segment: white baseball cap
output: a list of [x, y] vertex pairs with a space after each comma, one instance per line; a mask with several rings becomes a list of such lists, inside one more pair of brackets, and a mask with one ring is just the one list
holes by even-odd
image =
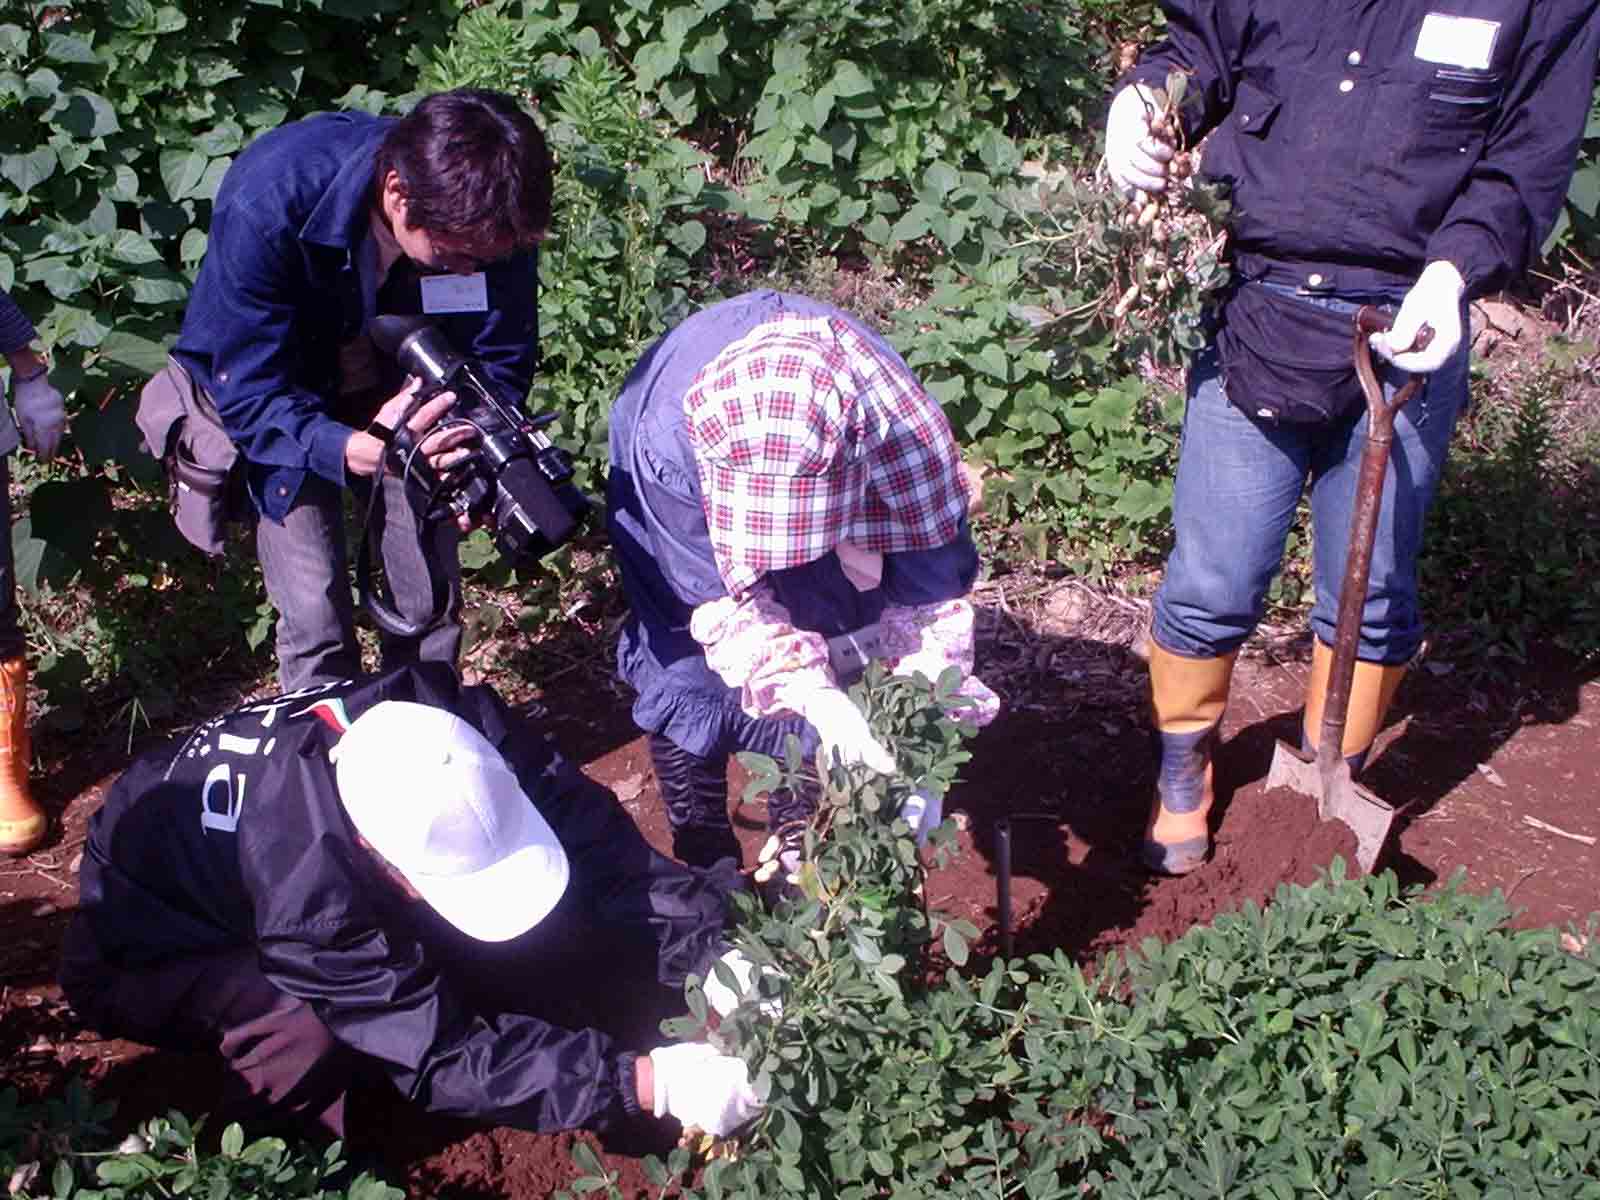
[[359, 835], [406, 878], [428, 904], [457, 929], [478, 941], [497, 942], [514, 938], [537, 925], [556, 905], [568, 884], [570, 864], [555, 834], [524, 791], [508, 763], [472, 725], [448, 710], [411, 702], [382, 701], [360, 715], [343, 735], [332, 753], [340, 798]]

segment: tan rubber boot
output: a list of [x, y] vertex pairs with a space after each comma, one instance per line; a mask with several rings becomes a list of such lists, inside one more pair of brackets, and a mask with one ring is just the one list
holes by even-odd
[[[1363, 768], [1368, 753], [1382, 728], [1386, 712], [1406, 672], [1406, 664], [1388, 666], [1356, 660], [1342, 748], [1353, 776]], [[1302, 752], [1314, 754], [1318, 745], [1333, 654], [1332, 649], [1317, 639], [1314, 644], [1302, 729]]]
[[1146, 868], [1167, 875], [1185, 875], [1203, 865], [1210, 852], [1209, 812], [1214, 798], [1212, 755], [1226, 702], [1236, 653], [1201, 660], [1173, 654], [1151, 640], [1149, 660], [1153, 717], [1159, 745], [1157, 792], [1140, 856]]
[[21, 656], [0, 662], [0, 855], [17, 856], [27, 854], [43, 842], [48, 831], [47, 815], [31, 798], [28, 785], [30, 747], [27, 724], [27, 687], [28, 671], [26, 661]]

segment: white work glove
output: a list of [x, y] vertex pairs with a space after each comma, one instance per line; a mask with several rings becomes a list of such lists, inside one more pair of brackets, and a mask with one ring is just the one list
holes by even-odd
[[1108, 113], [1105, 141], [1105, 159], [1109, 176], [1119, 191], [1130, 198], [1134, 192], [1159, 193], [1166, 189], [1168, 164], [1175, 152], [1172, 146], [1151, 135], [1150, 114], [1157, 111], [1155, 93], [1143, 84], [1133, 83], [1116, 92]]
[[[725, 1018], [737, 1008], [743, 996], [751, 994], [756, 973], [755, 965], [741, 950], [734, 948], [722, 955], [718, 962], [732, 972], [737, 982], [737, 991], [721, 982], [714, 967], [707, 975], [703, 987], [708, 1002], [720, 1017]], [[782, 1017], [782, 1001], [775, 997], [759, 1000], [758, 1009], [764, 1016], [776, 1020]], [[761, 971], [763, 976], [775, 977], [778, 973], [768, 966]]]
[[755, 1118], [764, 1107], [749, 1084], [747, 1068], [743, 1060], [719, 1053], [706, 1043], [682, 1043], [655, 1049], [649, 1055], [653, 1073], [652, 1111], [657, 1117], [669, 1115], [678, 1119], [685, 1129], [696, 1128], [714, 1136], [725, 1137]]
[[[1465, 290], [1465, 281], [1456, 267], [1448, 261], [1438, 260], [1428, 264], [1404, 298], [1390, 330], [1369, 336], [1371, 349], [1401, 369], [1418, 375], [1438, 370], [1454, 355], [1462, 340], [1461, 300]], [[1425, 348], [1412, 352], [1405, 352], [1415, 341], [1418, 331], [1425, 324], [1433, 329], [1433, 338]]]
[[925, 845], [929, 835], [943, 820], [943, 806], [942, 797], [934, 796], [922, 790], [916, 790], [903, 803], [898, 816], [909, 825], [919, 847]]
[[800, 715], [816, 729], [827, 755], [837, 749], [841, 761], [847, 764], [860, 763], [882, 774], [893, 774], [897, 768], [893, 755], [875, 739], [865, 716], [845, 693], [835, 688], [819, 687], [791, 701]]
[[48, 460], [54, 456], [66, 424], [66, 414], [62, 395], [49, 381], [47, 374], [42, 372], [32, 378], [14, 384], [13, 393], [15, 415], [23, 443], [41, 458]]

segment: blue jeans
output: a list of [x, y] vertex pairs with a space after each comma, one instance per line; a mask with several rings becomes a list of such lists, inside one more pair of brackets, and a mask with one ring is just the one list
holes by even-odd
[[[361, 674], [361, 659], [354, 626], [354, 609], [344, 524], [343, 490], [320, 477], [308, 476], [282, 524], [262, 515], [257, 524], [257, 550], [268, 595], [278, 612], [276, 643], [281, 688], [286, 692]], [[455, 668], [463, 633], [458, 618], [460, 605], [459, 532], [452, 521], [443, 519], [425, 531], [408, 501], [400, 478], [384, 475], [384, 526], [379, 536], [380, 556], [396, 610], [411, 623], [423, 620], [433, 609], [435, 579], [441, 582], [447, 594], [447, 609], [416, 638], [404, 639], [384, 634], [381, 639], [382, 667], [387, 669], [421, 661], [442, 661]], [[368, 485], [354, 487], [359, 515], [365, 516]]]
[[[1314, 547], [1315, 602], [1310, 619], [1317, 638], [1332, 646], [1355, 490], [1367, 425], [1366, 410], [1332, 426], [1272, 426], [1258, 423], [1228, 402], [1214, 344], [1200, 351], [1191, 367], [1174, 502], [1175, 545], [1155, 600], [1153, 635], [1162, 648], [1187, 657], [1217, 657], [1240, 647], [1261, 619], [1270, 582], [1278, 572], [1299, 499], [1309, 477]], [[1453, 428], [1468, 396], [1468, 348], [1465, 336], [1459, 352], [1433, 373], [1397, 416], [1360, 629], [1358, 658], [1386, 665], [1404, 663], [1417, 651], [1423, 636], [1416, 571], [1426, 513], [1434, 496]], [[1406, 376], [1391, 369], [1379, 373], [1390, 395]], [[1320, 303], [1353, 313], [1359, 302], [1329, 298]]]

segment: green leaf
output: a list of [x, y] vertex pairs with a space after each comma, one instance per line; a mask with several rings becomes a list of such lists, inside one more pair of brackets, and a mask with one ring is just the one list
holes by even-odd
[[831, 85], [835, 93], [841, 97], [855, 97], [873, 94], [875, 86], [869, 76], [854, 63], [847, 60], [841, 60], [836, 66]]
[[0, 153], [0, 176], [10, 182], [19, 192], [27, 193], [54, 174], [58, 161], [56, 153], [49, 145], [42, 145], [23, 153]]
[[941, 161], [931, 165], [924, 174], [924, 186], [937, 200], [942, 200], [959, 184], [959, 173], [947, 163]]
[[44, 52], [47, 59], [58, 62], [73, 64], [98, 64], [99, 60], [88, 40], [74, 35], [60, 34], [47, 31], [44, 36]]
[[243, 1147], [244, 1141], [244, 1136], [242, 1128], [238, 1123], [230, 1123], [223, 1131], [220, 1141], [221, 1152], [225, 1157], [234, 1158], [238, 1157]]
[[946, 924], [943, 932], [942, 941], [944, 952], [951, 962], [957, 966], [964, 966], [968, 959], [969, 950], [967, 941], [953, 924]]
[[1159, 487], [1145, 480], [1130, 481], [1113, 507], [1116, 512], [1133, 521], [1144, 521], [1160, 515], [1170, 506], [1170, 488]]
[[699, 221], [691, 219], [683, 221], [671, 227], [666, 236], [669, 242], [687, 257], [692, 257], [705, 246], [707, 238], [705, 226]]
[[117, 261], [130, 264], [140, 264], [160, 261], [161, 255], [149, 239], [132, 230], [119, 229], [112, 236], [109, 250], [111, 257]]
[[172, 148], [161, 151], [159, 158], [159, 172], [169, 197], [174, 200], [180, 200], [194, 193], [205, 175], [208, 161], [205, 155], [196, 150], [187, 148]]
[[109, 176], [102, 186], [102, 194], [113, 201], [136, 202], [141, 199], [139, 178], [136, 172], [126, 164], [118, 163], [111, 166]]
[[1593, 218], [1600, 212], [1600, 164], [1591, 161], [1574, 172], [1568, 190], [1568, 201], [1584, 215]]
[[894, 225], [889, 235], [889, 242], [900, 243], [911, 242], [929, 233], [929, 213], [925, 206], [917, 205], [903, 215]]
[[111, 103], [102, 96], [79, 88], [66, 94], [66, 105], [52, 117], [55, 123], [80, 139], [90, 139], [107, 136], [119, 131], [121, 127]]
[[167, 348], [162, 344], [125, 330], [114, 330], [101, 344], [100, 353], [106, 360], [127, 368], [138, 375], [151, 376], [164, 368], [167, 361]]
[[206, 233], [198, 229], [193, 228], [186, 231], [182, 237], [179, 251], [181, 260], [185, 263], [192, 264], [200, 262], [204, 255], [208, 240]]
[[155, 6], [148, 0], [105, 0], [105, 14], [110, 23], [122, 28], [133, 29], [153, 26], [155, 21]]
[[24, 268], [25, 278], [29, 281], [43, 284], [53, 297], [62, 300], [69, 300], [80, 293], [92, 283], [95, 277], [95, 269], [67, 256], [50, 256], [29, 261]]
[[578, 1139], [573, 1141], [571, 1148], [571, 1156], [576, 1166], [588, 1175], [603, 1177], [607, 1174], [605, 1169], [594, 1149], [586, 1140]]

